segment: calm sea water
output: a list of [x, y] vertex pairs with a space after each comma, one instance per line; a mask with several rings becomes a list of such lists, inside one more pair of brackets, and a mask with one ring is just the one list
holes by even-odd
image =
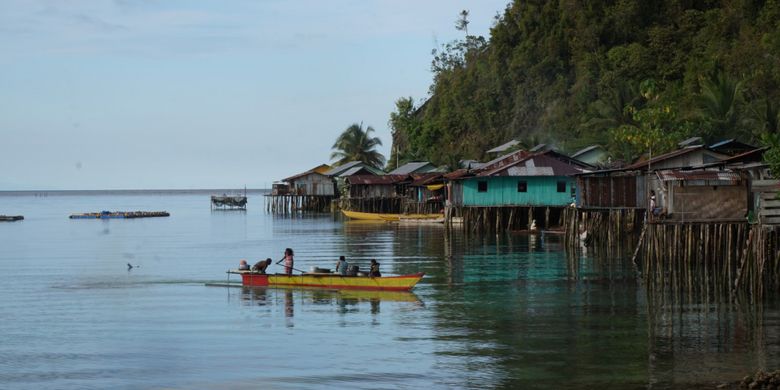
[[[499, 235], [479, 238], [445, 233], [441, 227], [349, 222], [332, 216], [276, 217], [263, 213], [263, 196], [250, 194], [248, 211], [210, 211], [208, 195], [158, 193], [0, 196], [0, 214], [24, 214], [25, 221], [0, 224], [0, 388], [128, 388], [636, 388], [710, 388], [719, 383], [737, 380], [759, 368], [776, 369], [780, 362], [780, 312], [775, 304], [743, 305], [650, 297], [628, 260], [582, 256], [566, 259], [558, 236]], [[412, 293], [343, 293], [326, 291], [208, 287], [204, 283], [226, 281], [225, 269], [234, 268], [240, 259], [280, 258], [285, 246], [296, 250], [296, 268], [331, 267], [340, 254], [363, 266], [376, 257], [386, 275], [425, 271], [427, 276]], [[68, 214], [101, 210], [168, 210], [172, 217], [130, 220], [68, 220]], [[128, 271], [127, 262], [138, 266]]]

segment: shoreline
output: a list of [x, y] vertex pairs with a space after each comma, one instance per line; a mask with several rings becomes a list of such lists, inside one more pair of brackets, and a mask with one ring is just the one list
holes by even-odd
[[270, 189], [218, 189], [120, 189], [98, 190], [0, 190], [0, 197], [7, 196], [33, 196], [37, 197], [56, 196], [86, 196], [109, 195], [153, 195], [157, 194], [161, 195], [182, 194], [206, 195], [213, 194], [230, 194], [243, 193], [257, 195], [269, 193]]

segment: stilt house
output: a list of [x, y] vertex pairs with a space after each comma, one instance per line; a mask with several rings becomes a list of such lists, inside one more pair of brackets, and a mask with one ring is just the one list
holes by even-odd
[[323, 164], [305, 172], [286, 178], [282, 181], [289, 183], [289, 193], [293, 195], [305, 195], [328, 196], [334, 196], [336, 192], [334, 182], [329, 176], [324, 174], [332, 168], [328, 164]]

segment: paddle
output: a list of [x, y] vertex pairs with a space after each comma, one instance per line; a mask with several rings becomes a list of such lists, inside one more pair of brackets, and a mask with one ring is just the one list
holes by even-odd
[[[294, 267], [290, 267], [291, 269], [302, 273], [306, 273], [306, 271], [301, 270]], [[285, 260], [285, 257], [284, 257], [275, 263], [277, 265], [278, 265], [283, 261]]]

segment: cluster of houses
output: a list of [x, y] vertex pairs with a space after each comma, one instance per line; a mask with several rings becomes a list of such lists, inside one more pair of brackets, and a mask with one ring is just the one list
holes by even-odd
[[[463, 215], [465, 211], [514, 208], [545, 210], [546, 215], [560, 215], [562, 209], [572, 207], [587, 210], [616, 210], [620, 209], [647, 210], [648, 220], [659, 222], [753, 221], [769, 224], [780, 223], [780, 201], [774, 201], [778, 182], [773, 180], [761, 158], [766, 148], [758, 148], [733, 139], [707, 145], [698, 137], [681, 142], [678, 149], [662, 155], [646, 156], [639, 161], [621, 166], [611, 162], [605, 149], [600, 146], [591, 146], [569, 156], [543, 144], [527, 150], [514, 140], [485, 152], [494, 159], [486, 162], [461, 161], [462, 168], [451, 172], [427, 162], [413, 162], [402, 165], [387, 173], [357, 160], [334, 168], [324, 164], [288, 178], [274, 185], [271, 196], [324, 197], [327, 201], [316, 204], [338, 204], [342, 209], [374, 213], [445, 213], [454, 216]], [[543, 228], [554, 226], [559, 218], [544, 218]], [[532, 211], [527, 218], [529, 225], [536, 216]]]

